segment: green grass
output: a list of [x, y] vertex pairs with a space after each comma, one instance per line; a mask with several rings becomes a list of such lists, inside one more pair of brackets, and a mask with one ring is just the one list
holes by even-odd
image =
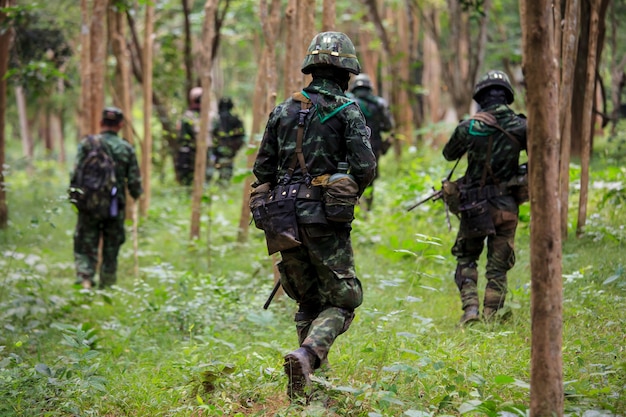
[[[293, 320], [296, 305], [284, 296], [276, 298], [268, 311], [261, 308], [271, 290], [273, 278], [272, 259], [267, 256], [262, 233], [251, 226], [249, 242], [237, 244], [236, 237], [243, 190], [241, 181], [224, 190], [213, 188], [205, 200], [201, 240], [189, 244], [190, 199], [186, 191], [174, 185], [169, 174], [154, 183], [150, 215], [139, 224], [140, 277], [135, 277], [131, 235], [121, 250], [117, 289], [85, 293], [74, 287], [72, 238], [75, 215], [64, 197], [68, 171], [52, 162], [37, 163], [33, 176], [17, 169], [8, 173], [11, 226], [0, 234], [0, 325], [0, 416], [328, 416], [371, 416], [498, 415], [528, 415], [529, 400], [531, 324], [530, 320], [529, 207], [523, 206], [516, 244], [517, 264], [510, 273], [508, 303], [514, 314], [506, 323], [482, 323], [462, 330], [456, 325], [461, 313], [459, 295], [453, 280], [455, 264], [450, 252], [457, 226], [454, 218], [449, 232], [441, 202], [428, 203], [408, 213], [405, 208], [439, 182], [449, 169], [437, 152], [425, 148], [405, 155], [399, 164], [389, 154], [383, 161], [372, 213], [358, 213], [353, 232], [358, 274], [364, 285], [365, 299], [350, 330], [338, 339], [329, 356], [331, 370], [316, 375], [317, 400], [307, 407], [289, 404], [285, 392], [286, 380], [282, 371], [282, 356], [297, 346]], [[585, 236], [571, 237], [563, 244], [563, 363], [567, 415], [581, 415], [596, 409], [603, 416], [626, 414], [626, 370], [624, 300], [626, 293], [626, 276], [624, 272], [625, 170], [613, 158], [609, 143], [594, 162], [591, 181], [618, 184], [611, 190], [592, 188]], [[574, 230], [575, 208], [569, 212]], [[575, 186], [570, 201], [578, 201]], [[482, 268], [479, 287], [485, 284]]]

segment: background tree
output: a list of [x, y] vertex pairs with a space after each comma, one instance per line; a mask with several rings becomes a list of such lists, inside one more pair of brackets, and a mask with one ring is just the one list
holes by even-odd
[[152, 57], [153, 45], [154, 5], [147, 4], [145, 13], [144, 46], [142, 59], [143, 77], [144, 138], [142, 142], [141, 163], [141, 170], [143, 186], [143, 193], [140, 200], [140, 212], [142, 216], [146, 216], [150, 204], [151, 192], [152, 156], [152, 151], [153, 147], [151, 123], [152, 111], [152, 99], [153, 61]]
[[[5, 9], [13, 5], [13, 0], [0, 0], [0, 27], [6, 28], [0, 34], [0, 167], [4, 167], [6, 159], [5, 151], [6, 149], [6, 134], [5, 124], [6, 111], [7, 83], [6, 76], [8, 69], [10, 44], [11, 46], [13, 32], [9, 24], [9, 18]], [[5, 170], [0, 168], [0, 229], [6, 229], [8, 222], [8, 207], [6, 199]]]
[[531, 215], [531, 315], [532, 322], [530, 416], [563, 416], [563, 410], [562, 330], [561, 242], [560, 223], [553, 221], [559, 214], [557, 193], [547, 191], [557, 189], [559, 171], [558, 166], [560, 145], [558, 125], [553, 121], [558, 120], [558, 85], [559, 81], [552, 9], [552, 0], [529, 1], [522, 0], [520, 7], [522, 22], [524, 59], [523, 66], [527, 88], [526, 97], [528, 116], [529, 168]]
[[[204, 189], [206, 164], [206, 158], [208, 143], [206, 134], [209, 130], [209, 110], [211, 102], [211, 94], [203, 93], [201, 101], [199, 133], [196, 138], [196, 149], [194, 175], [191, 210], [192, 214], [191, 219], [190, 235], [191, 239], [199, 239], [200, 233], [201, 201]], [[215, 20], [217, 8], [217, 0], [207, 0], [204, 9], [205, 14], [203, 28], [201, 59], [202, 63], [202, 69], [200, 73], [201, 85], [204, 92], [211, 92], [211, 72], [213, 64], [214, 44], [214, 39], [216, 35]]]

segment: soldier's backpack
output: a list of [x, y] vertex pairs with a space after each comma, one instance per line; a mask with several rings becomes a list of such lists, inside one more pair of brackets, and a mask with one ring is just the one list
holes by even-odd
[[78, 211], [98, 219], [107, 219], [118, 215], [117, 184], [115, 173], [115, 163], [103, 143], [100, 135], [87, 135], [86, 142], [90, 149], [87, 155], [76, 168], [71, 179], [68, 191], [70, 202], [75, 205]]

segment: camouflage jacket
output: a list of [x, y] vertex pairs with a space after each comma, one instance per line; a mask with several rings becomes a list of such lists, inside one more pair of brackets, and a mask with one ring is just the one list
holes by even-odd
[[370, 142], [374, 152], [377, 156], [381, 155], [383, 147], [382, 133], [391, 131], [394, 126], [394, 121], [387, 102], [384, 99], [373, 94], [370, 89], [362, 88], [358, 88], [349, 96], [355, 99], [364, 115], [368, 126], [371, 130]]
[[[376, 160], [369, 142], [369, 129], [358, 105], [347, 97], [336, 83], [329, 80], [319, 78], [314, 80], [301, 92], [312, 100], [312, 106], [306, 116], [303, 137], [303, 153], [308, 172], [313, 177], [335, 173], [339, 162], [348, 161], [350, 168], [350, 172], [355, 178], [361, 193], [371, 182], [375, 174]], [[275, 186], [285, 176], [295, 154], [296, 140], [298, 128], [298, 116], [301, 109], [301, 103], [291, 97], [273, 109], [269, 118], [253, 169], [259, 184], [268, 182]], [[304, 180], [301, 167], [296, 165], [291, 183]]]
[[212, 136], [214, 152], [219, 157], [234, 157], [238, 150], [240, 149], [244, 142], [244, 133], [245, 135], [243, 124], [240, 118], [229, 112], [222, 112], [214, 119], [212, 129]]
[[[101, 142], [105, 147], [107, 152], [115, 163], [115, 174], [117, 184], [123, 184], [128, 190], [133, 199], [138, 199], [143, 192], [142, 187], [141, 175], [135, 151], [132, 145], [112, 131], [101, 131]], [[84, 138], [79, 144], [77, 152], [76, 162], [73, 170], [74, 172], [91, 150], [91, 144]], [[118, 199], [120, 206], [124, 206], [126, 194], [121, 187], [118, 186]]]
[[199, 111], [197, 110], [187, 109], [183, 114], [179, 127], [178, 138], [177, 138], [179, 147], [188, 147], [195, 150], [196, 144], [196, 139], [200, 123]]
[[[492, 174], [487, 172], [485, 179], [485, 185], [504, 183], [512, 178], [517, 173], [521, 151], [527, 149], [526, 128], [526, 119], [524, 115], [517, 114], [506, 105], [494, 105], [481, 110], [493, 114], [496, 118], [500, 126], [516, 138], [517, 143], [500, 131], [479, 121], [469, 118], [458, 125], [443, 150], [443, 155], [446, 160], [453, 161], [468, 153], [468, 167], [465, 175], [467, 184], [471, 187], [480, 187], [480, 183], [484, 173], [489, 144], [489, 137], [493, 135], [490, 163]], [[511, 196], [492, 197], [489, 201], [498, 208], [514, 210], [517, 206]]]

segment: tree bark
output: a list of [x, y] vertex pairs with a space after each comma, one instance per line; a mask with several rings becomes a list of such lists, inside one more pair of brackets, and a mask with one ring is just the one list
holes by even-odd
[[569, 187], [569, 168], [571, 156], [571, 137], [572, 115], [571, 111], [574, 83], [574, 74], [576, 62], [576, 54], [578, 50], [578, 40], [580, 9], [580, 0], [566, 0], [565, 25], [562, 35], [561, 58], [561, 68], [559, 106], [560, 110], [559, 119], [559, 126], [561, 139], [560, 154], [560, 177], [559, 184], [561, 231], [563, 239], [567, 239], [568, 229]]
[[[299, 29], [298, 10], [298, 0], [289, 0], [286, 8], [284, 17], [286, 30], [285, 39], [285, 52], [283, 72], [284, 76], [283, 91], [283, 96], [286, 98], [292, 93], [301, 89], [302, 74], [300, 68], [294, 65], [294, 57], [299, 56], [305, 42]], [[257, 83], [260, 81], [257, 78]]]
[[[6, 159], [5, 148], [6, 150], [6, 128], [7, 88], [7, 81], [5, 78], [8, 68], [10, 47], [12, 43], [13, 34], [13, 30], [11, 29], [0, 32], [0, 167], [4, 166]], [[5, 182], [4, 169], [0, 169], [0, 229], [6, 229], [8, 225], [8, 219], [9, 215], [6, 192]], [[0, 0], [0, 7], [4, 8], [13, 5], [13, 0]], [[0, 11], [0, 24], [4, 23], [6, 17], [6, 13]]]
[[323, 0], [323, 7], [322, 28], [322, 32], [331, 31], [335, 31], [336, 21], [336, 7], [335, 0]]
[[200, 75], [201, 83], [204, 93], [201, 100], [200, 121], [199, 132], [196, 138], [196, 150], [194, 170], [194, 177], [192, 195], [190, 239], [198, 239], [200, 235], [201, 202], [204, 191], [206, 163], [206, 156], [209, 139], [211, 138], [207, 137], [209, 130], [209, 111], [211, 103], [211, 74], [213, 58], [213, 41], [215, 36], [215, 19], [218, 0], [207, 0], [204, 7], [205, 14], [202, 35], [202, 63]]
[[558, 119], [558, 72], [556, 51], [553, 36], [552, 0], [523, 0], [520, 4], [523, 38], [523, 67], [527, 88], [528, 130], [529, 149], [531, 222], [531, 317], [532, 323], [530, 412], [530, 416], [563, 416], [564, 404], [562, 361], [562, 307], [561, 242], [560, 223], [552, 220], [559, 215], [557, 190], [558, 183], [559, 139], [558, 126], [553, 122]]
[[589, 174], [589, 165], [591, 154], [591, 141], [593, 133], [593, 109], [594, 105], [596, 74], [597, 43], [599, 28], [599, 14], [600, 0], [591, 0], [589, 32], [588, 39], [589, 39], [586, 75], [585, 92], [584, 96], [587, 98], [583, 104], [581, 140], [581, 167], [580, 194], [578, 212], [578, 218], [576, 230], [577, 237], [582, 235], [586, 221]]
[[[255, 151], [248, 154], [247, 167], [252, 170], [260, 142], [260, 139], [254, 143], [252, 138], [263, 135], [263, 123], [276, 102], [276, 66], [274, 57], [275, 53], [274, 47], [277, 35], [276, 29], [280, 18], [280, 0], [273, 0], [268, 9], [267, 0], [261, 0], [259, 11], [265, 45], [259, 64], [260, 70], [257, 74], [254, 96], [254, 102], [260, 105], [255, 107], [250, 136], [250, 146], [255, 146]], [[249, 200], [252, 181], [252, 176], [248, 176], [244, 182], [243, 194], [238, 236], [237, 241], [242, 242], [247, 241], [249, 229], [250, 217]], [[302, 62], [298, 60], [294, 62]]]
[[144, 127], [144, 138], [142, 144], [141, 167], [141, 171], [143, 186], [143, 193], [140, 200], [140, 213], [142, 217], [146, 216], [150, 205], [151, 193], [152, 151], [153, 146], [152, 143], [151, 122], [152, 110], [152, 91], [153, 69], [152, 55], [153, 49], [154, 6], [147, 3], [145, 18], [143, 60], [143, 103], [144, 113], [143, 117]]
[[108, 0], [94, 0], [90, 27], [90, 58], [91, 98], [90, 104], [91, 108], [91, 129], [90, 133], [95, 133], [99, 131], [100, 120], [105, 98], [104, 89], [104, 84], [106, 65], [106, 37], [105, 24], [107, 16], [107, 10]]
[[91, 58], [90, 15], [89, 0], [81, 0], [81, 29], [80, 42], [81, 46], [80, 63], [81, 92], [79, 113], [80, 125], [80, 137], [94, 132], [97, 126], [92, 126], [92, 119], [93, 121], [91, 102], [92, 95], [91, 70]]
[[33, 153], [33, 142], [29, 127], [27, 115], [26, 101], [23, 88], [21, 85], [16, 85], [14, 90], [15, 92], [16, 102], [18, 113], [21, 140], [23, 153], [26, 160], [27, 168], [28, 172], [32, 169]]

